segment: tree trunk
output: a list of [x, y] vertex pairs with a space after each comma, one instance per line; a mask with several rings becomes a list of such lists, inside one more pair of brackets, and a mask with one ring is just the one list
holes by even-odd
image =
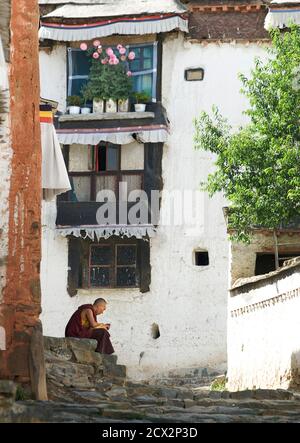
[[275, 264], [276, 270], [279, 269], [279, 262], [278, 245], [278, 239], [276, 230], [274, 228], [273, 233], [274, 240], [275, 252]]

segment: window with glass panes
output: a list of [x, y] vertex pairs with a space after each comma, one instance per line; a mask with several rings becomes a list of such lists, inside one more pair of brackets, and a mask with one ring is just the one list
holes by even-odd
[[[157, 66], [157, 42], [152, 43], [133, 45], [127, 46], [128, 50], [134, 51], [136, 56], [134, 60], [128, 63], [133, 75], [133, 88], [135, 92], [147, 92], [154, 102], [156, 98]], [[87, 83], [89, 75], [91, 58], [87, 56], [87, 53], [77, 48], [68, 48], [68, 86], [67, 90], [68, 96], [75, 95], [80, 95], [83, 85]]]
[[137, 244], [124, 242], [112, 243], [90, 245], [89, 262], [89, 287], [101, 287], [105, 288], [114, 287], [138, 287], [137, 250]]
[[67, 52], [68, 68], [68, 76], [67, 95], [70, 96], [77, 95], [81, 95], [81, 90], [83, 86], [87, 83], [89, 77], [90, 67], [90, 60], [87, 56], [86, 52], [78, 48], [68, 48]]
[[[97, 146], [90, 146], [84, 149], [89, 149], [89, 165], [90, 171], [78, 172], [75, 171], [69, 172], [70, 182], [71, 180], [72, 190], [64, 194], [66, 199], [70, 201], [84, 202], [91, 201], [96, 201], [98, 192], [104, 190], [110, 190], [115, 193], [117, 201], [127, 201], [130, 191], [143, 190], [144, 170], [121, 170], [121, 146], [108, 143], [101, 143]], [[119, 189], [119, 182], [126, 182], [127, 189], [123, 188]]]
[[129, 63], [130, 69], [132, 73], [133, 77], [134, 91], [139, 92], [146, 92], [152, 99], [154, 102], [156, 99], [156, 93], [157, 71], [157, 42], [151, 45], [144, 45], [130, 46], [130, 50], [135, 52], [135, 59]]

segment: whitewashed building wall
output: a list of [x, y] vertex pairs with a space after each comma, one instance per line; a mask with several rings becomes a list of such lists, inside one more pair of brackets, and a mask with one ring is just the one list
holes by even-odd
[[[198, 217], [195, 225], [161, 226], [156, 237], [151, 242], [151, 283], [150, 292], [141, 294], [138, 289], [79, 290], [77, 296], [71, 298], [67, 292], [68, 251], [66, 238], [55, 237], [55, 203], [45, 203], [43, 210], [43, 248], [42, 277], [43, 309], [42, 318], [45, 335], [62, 336], [69, 317], [79, 305], [92, 302], [98, 297], [105, 297], [109, 303], [104, 319], [112, 323], [111, 336], [120, 363], [125, 364], [132, 379], [147, 379], [173, 373], [183, 374], [191, 368], [206, 368], [210, 370], [223, 370], [226, 366], [226, 335], [228, 268], [228, 243], [222, 208], [225, 203], [221, 195], [210, 199], [203, 193], [198, 202]], [[186, 42], [182, 36], [166, 36], [163, 47], [163, 79], [162, 86], [163, 100], [171, 125], [171, 131], [168, 142], [164, 145], [163, 168], [164, 192], [162, 202], [162, 218], [168, 207], [167, 200], [168, 192], [190, 190], [196, 191], [213, 167], [213, 157], [208, 153], [195, 151], [193, 147], [193, 118], [197, 116], [201, 109], [209, 110], [213, 104], [218, 104], [222, 113], [228, 116], [231, 123], [236, 126], [243, 124], [245, 117], [242, 113], [246, 106], [246, 102], [239, 92], [241, 86], [237, 76], [239, 72], [249, 73], [255, 56], [264, 55], [264, 47], [257, 44], [193, 44]], [[51, 76], [52, 55], [41, 54], [41, 69], [42, 92], [47, 98], [59, 100], [61, 110], [65, 105], [66, 83], [65, 79], [66, 53], [65, 48], [56, 48], [53, 55], [58, 72]], [[206, 69], [204, 82], [185, 82], [184, 77], [184, 68], [199, 67]], [[207, 267], [194, 266], [193, 253], [195, 249], [208, 250], [210, 263]], [[160, 336], [157, 340], [152, 337], [151, 330], [153, 322], [159, 325]]]

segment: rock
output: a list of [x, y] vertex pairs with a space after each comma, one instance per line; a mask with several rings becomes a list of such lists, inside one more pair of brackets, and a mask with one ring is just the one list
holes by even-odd
[[86, 388], [92, 387], [92, 383], [91, 379], [94, 374], [94, 369], [92, 366], [69, 362], [56, 362], [54, 363], [46, 363], [47, 378], [52, 379], [57, 382], [62, 383], [64, 386]]
[[95, 351], [97, 347], [97, 340], [92, 339], [74, 338], [70, 338], [70, 337], [65, 339], [67, 342], [68, 346], [72, 349], [75, 347], [76, 348], [87, 349], [91, 351], [91, 352], [95, 352]]
[[76, 346], [75, 345], [72, 349], [74, 354], [75, 360], [79, 363], [87, 364], [91, 364], [98, 368], [102, 368], [102, 358], [101, 354], [94, 352], [89, 351], [91, 350], [76, 348]]
[[176, 398], [178, 393], [178, 390], [174, 388], [164, 388], [166, 387], [159, 389], [159, 394], [161, 397], [172, 398]]
[[149, 395], [143, 395], [141, 396], [136, 396], [132, 398], [135, 402], [140, 403], [151, 405], [153, 404], [157, 404], [158, 400], [156, 397]]
[[146, 418], [146, 416], [144, 413], [132, 410], [110, 409], [104, 409], [102, 412], [102, 416], [108, 418], [122, 419], [131, 420], [142, 420]]
[[127, 392], [125, 388], [117, 387], [112, 387], [112, 389], [111, 389], [105, 393], [109, 398], [122, 397], [127, 397]]
[[7, 408], [12, 406], [15, 400], [16, 396], [17, 387], [16, 386], [12, 381], [6, 380], [0, 380], [0, 408]]
[[293, 399], [293, 392], [292, 392], [285, 390], [280, 389], [274, 390], [269, 390], [259, 389], [257, 390], [251, 391], [252, 393], [252, 398], [259, 400], [261, 399], [280, 400], [289, 400]]
[[189, 399], [193, 400], [194, 399], [194, 395], [193, 391], [186, 389], [182, 389], [182, 388], [177, 391], [177, 395], [176, 398], [183, 399]]
[[252, 391], [248, 390], [243, 390], [245, 391], [230, 392], [230, 398], [233, 399], [248, 399], [252, 397]]
[[213, 399], [220, 399], [222, 396], [222, 391], [210, 391], [209, 393], [209, 397]]
[[111, 377], [126, 378], [126, 366], [122, 365], [106, 364], [108, 363], [102, 362], [104, 363], [103, 368], [103, 375], [106, 377]]
[[190, 399], [184, 399], [184, 408], [187, 408], [185, 409], [192, 407], [196, 405], [195, 401]]

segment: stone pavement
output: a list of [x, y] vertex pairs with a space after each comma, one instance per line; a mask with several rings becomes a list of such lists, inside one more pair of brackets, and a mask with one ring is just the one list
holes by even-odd
[[42, 423], [46, 422], [81, 423], [237, 423], [260, 423], [264, 422], [275, 423], [300, 422], [300, 394], [281, 390], [263, 390], [236, 392], [237, 393], [210, 391], [209, 387], [199, 386], [195, 384], [169, 385], [166, 380], [164, 384], [134, 383], [126, 380], [126, 367], [117, 364], [117, 356], [104, 356], [94, 353], [95, 343], [89, 340], [63, 339], [45, 338], [47, 378], [49, 402], [40, 402], [31, 400], [15, 402], [16, 388], [12, 382], [0, 381], [0, 422], [8, 422], [21, 423], [25, 422]]

